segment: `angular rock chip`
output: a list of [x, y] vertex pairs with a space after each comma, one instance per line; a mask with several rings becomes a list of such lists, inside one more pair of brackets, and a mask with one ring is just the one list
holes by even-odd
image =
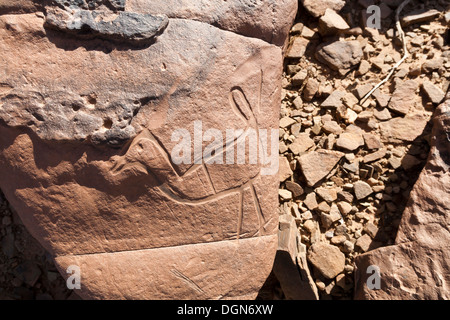
[[327, 8], [324, 15], [319, 19], [319, 32], [323, 35], [328, 35], [337, 33], [337, 32], [346, 30], [350, 29], [350, 27], [344, 19], [332, 9]]
[[298, 59], [304, 56], [307, 46], [310, 42], [308, 40], [302, 37], [295, 37], [293, 42], [287, 53], [286, 57], [289, 58]]
[[348, 132], [345, 132], [340, 135], [336, 142], [336, 145], [340, 148], [350, 151], [353, 151], [364, 145], [364, 139], [361, 133], [356, 131], [352, 131]]
[[279, 160], [279, 178], [280, 182], [282, 182], [289, 178], [291, 175], [292, 177], [293, 172], [290, 166], [288, 159], [285, 157], [280, 157]]
[[367, 197], [371, 194], [373, 193], [373, 191], [370, 185], [365, 182], [361, 180], [354, 183], [354, 189], [355, 195], [358, 200], [361, 200]]
[[416, 96], [416, 91], [420, 85], [416, 81], [412, 80], [407, 80], [398, 87], [395, 90], [392, 96], [388, 105], [389, 109], [393, 111], [403, 115], [407, 114], [411, 107], [413, 107], [415, 102]]
[[425, 81], [422, 86], [423, 89], [426, 94], [434, 104], [440, 104], [443, 100], [445, 97], [445, 93], [438, 87], [429, 81]]
[[321, 242], [316, 242], [309, 248], [307, 256], [310, 263], [316, 267], [324, 277], [328, 279], [332, 279], [342, 272], [345, 266], [345, 255], [340, 251], [338, 247]]
[[296, 155], [302, 154], [311, 148], [315, 145], [314, 141], [310, 138], [308, 133], [300, 133], [289, 147], [289, 148], [295, 156]]
[[340, 71], [344, 72], [349, 70], [353, 67], [359, 64], [362, 58], [363, 54], [361, 47], [358, 41], [333, 41], [333, 42], [324, 44], [319, 47], [316, 52], [316, 58], [320, 61], [326, 64], [334, 70]]
[[325, 14], [325, 13], [327, 9], [331, 9], [337, 12], [339, 12], [345, 5], [345, 1], [341, 0], [301, 0], [303, 6], [307, 9], [310, 14], [317, 18]]
[[344, 155], [344, 153], [337, 151], [323, 150], [319, 150], [304, 154], [299, 158], [299, 162], [302, 172], [306, 179], [308, 185], [313, 186], [329, 175], [332, 170], [333, 170]]
[[420, 114], [411, 114], [413, 115], [408, 115], [403, 118], [399, 117], [386, 121], [380, 123], [381, 134], [384, 139], [390, 142], [408, 141], [412, 142], [422, 134], [428, 122], [427, 118]]
[[337, 108], [342, 105], [342, 99], [345, 95], [345, 92], [343, 91], [336, 90], [331, 93], [321, 105], [321, 107], [326, 108]]

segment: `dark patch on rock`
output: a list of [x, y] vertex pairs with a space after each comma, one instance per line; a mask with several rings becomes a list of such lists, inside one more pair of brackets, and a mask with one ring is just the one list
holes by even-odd
[[100, 8], [103, 6], [111, 10], [116, 11], [124, 11], [125, 7], [126, 0], [52, 0], [52, 3], [62, 8], [74, 8], [74, 7], [87, 10], [95, 10]]
[[56, 8], [47, 8], [45, 26], [49, 28], [55, 29], [78, 37], [87, 39], [98, 38], [129, 43], [141, 43], [154, 42], [155, 38], [165, 30], [170, 20], [164, 15], [141, 14], [129, 12], [122, 12], [114, 13], [106, 11], [93, 11], [81, 9], [67, 10]]

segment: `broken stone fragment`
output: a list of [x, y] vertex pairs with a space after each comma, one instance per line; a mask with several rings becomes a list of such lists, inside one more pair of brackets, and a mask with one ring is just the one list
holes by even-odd
[[417, 137], [421, 136], [428, 122], [427, 118], [421, 114], [412, 114], [404, 117], [400, 117], [394, 118], [388, 121], [381, 122], [380, 127], [382, 136], [385, 140], [389, 142], [410, 141], [410, 142], [414, 141]]
[[321, 107], [326, 108], [337, 108], [342, 105], [342, 99], [345, 95], [346, 93], [343, 91], [336, 90], [331, 93], [321, 105]]
[[340, 148], [345, 149], [343, 150], [353, 151], [364, 145], [364, 139], [361, 133], [357, 131], [348, 131], [350, 132], [345, 132], [341, 134], [337, 140], [336, 145]]
[[396, 88], [391, 98], [388, 106], [390, 110], [398, 113], [403, 115], [407, 114], [411, 107], [413, 107], [415, 102], [416, 96], [416, 91], [420, 85], [416, 81], [412, 80], [408, 80], [396, 87]]
[[304, 56], [305, 52], [306, 52], [306, 48], [309, 43], [310, 42], [306, 39], [302, 37], [295, 37], [293, 42], [289, 50], [288, 51], [286, 56], [287, 58], [298, 59]]
[[333, 169], [343, 157], [344, 153], [338, 151], [324, 150], [320, 150], [307, 153], [303, 155], [299, 158], [299, 162], [302, 172], [306, 179], [308, 185], [313, 186], [330, 174]]
[[445, 93], [438, 87], [429, 81], [423, 81], [425, 82], [421, 85], [424, 91], [431, 101], [435, 104], [440, 104], [443, 100], [445, 97]]
[[337, 193], [335, 189], [333, 188], [318, 187], [315, 191], [321, 198], [329, 203], [330, 203], [336, 200], [337, 198]]
[[354, 188], [355, 195], [357, 199], [357, 200], [361, 200], [367, 197], [371, 194], [373, 193], [373, 191], [370, 185], [365, 182], [360, 180], [360, 181], [355, 182], [353, 186]]
[[321, 83], [314, 78], [310, 78], [307, 82], [303, 92], [303, 100], [310, 102], [319, 90], [320, 84]]
[[293, 143], [289, 145], [289, 148], [294, 155], [297, 155], [305, 153], [306, 151], [310, 149], [315, 145], [314, 141], [310, 138], [308, 133], [300, 133], [296, 138]]
[[292, 198], [292, 192], [288, 190], [283, 189], [279, 189], [279, 192], [278, 193], [281, 199], [281, 200], [285, 201], [293, 199]]
[[304, 201], [304, 203], [309, 210], [315, 210], [318, 206], [316, 195], [314, 192], [310, 192], [312, 193], [308, 193]]
[[364, 163], [370, 163], [378, 160], [386, 156], [387, 150], [385, 149], [381, 149], [373, 153], [366, 155], [363, 159]]
[[382, 146], [382, 145], [379, 139], [376, 135], [368, 133], [363, 133], [363, 136], [367, 149], [372, 150], [376, 149], [380, 149]]
[[279, 178], [280, 182], [282, 182], [289, 178], [291, 175], [292, 177], [293, 172], [291, 168], [288, 159], [285, 157], [281, 157], [280, 155], [279, 162]]
[[387, 107], [390, 100], [391, 99], [390, 95], [382, 93], [379, 89], [376, 89], [372, 94], [373, 96], [376, 100], [379, 106], [383, 108]]
[[290, 181], [286, 181], [286, 183], [285, 184], [287, 189], [292, 192], [293, 196], [294, 197], [298, 197], [304, 194], [304, 189], [297, 183]]
[[327, 8], [324, 15], [319, 19], [319, 32], [323, 35], [329, 35], [333, 34], [350, 29], [350, 27], [344, 19], [338, 14], [334, 10]]
[[347, 72], [348, 71], [359, 64], [362, 58], [363, 54], [359, 41], [343, 41], [334, 41], [330, 43], [326, 43], [318, 47], [316, 54], [316, 58], [320, 61], [328, 65], [331, 69], [343, 72]]
[[329, 229], [332, 225], [335, 222], [341, 219], [342, 217], [338, 208], [336, 204], [333, 203], [330, 208], [329, 212], [321, 212], [321, 216], [320, 214], [322, 224], [324, 228]]
[[366, 252], [368, 251], [372, 243], [372, 240], [370, 236], [366, 234], [358, 238], [355, 244], [357, 248], [359, 248], [361, 251]]
[[324, 277], [328, 279], [332, 279], [342, 272], [343, 272], [345, 265], [345, 255], [340, 251], [338, 247], [321, 242], [317, 242], [310, 247], [307, 255], [309, 262], [317, 268]]

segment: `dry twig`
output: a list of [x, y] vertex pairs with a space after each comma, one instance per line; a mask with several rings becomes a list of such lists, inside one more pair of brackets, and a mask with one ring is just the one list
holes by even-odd
[[407, 46], [404, 32], [401, 26], [400, 17], [401, 12], [404, 8], [411, 0], [405, 0], [400, 4], [396, 10], [396, 16], [395, 14], [396, 23], [396, 27], [398, 35], [403, 45], [403, 56], [392, 68], [388, 75], [380, 82], [369, 92], [364, 96], [360, 102], [361, 105], [380, 87], [389, 80], [394, 73], [403, 62], [409, 57], [409, 53], [407, 49]]

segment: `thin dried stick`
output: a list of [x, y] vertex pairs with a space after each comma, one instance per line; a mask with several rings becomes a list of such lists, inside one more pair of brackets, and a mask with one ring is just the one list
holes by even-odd
[[400, 14], [403, 9], [411, 0], [405, 0], [400, 4], [396, 10], [396, 16], [395, 14], [396, 23], [396, 27], [398, 35], [403, 45], [403, 56], [392, 68], [388, 75], [380, 82], [368, 93], [366, 94], [360, 102], [361, 105], [380, 87], [389, 80], [394, 73], [401, 64], [409, 57], [409, 53], [407, 49], [407, 45], [405, 39], [405, 35], [400, 22]]

